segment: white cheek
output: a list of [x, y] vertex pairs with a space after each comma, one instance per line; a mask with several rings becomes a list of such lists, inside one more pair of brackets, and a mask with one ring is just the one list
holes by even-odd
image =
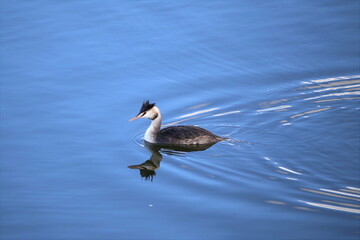
[[151, 118], [152, 116], [153, 115], [149, 112], [148, 112], [141, 118]]

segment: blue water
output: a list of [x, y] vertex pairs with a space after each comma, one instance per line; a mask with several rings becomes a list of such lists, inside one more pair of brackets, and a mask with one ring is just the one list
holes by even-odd
[[[0, 4], [0, 168], [0, 240], [39, 240], [182, 239], [360, 239], [360, 118], [359, 1], [354, 1], [127, 1], [22, 1], [2, 0]], [[150, 120], [126, 121], [138, 113], [143, 100], [156, 102], [162, 112], [164, 125], [188, 124], [200, 126], [229, 139], [202, 151], [187, 151], [147, 148], [142, 139]], [[132, 164], [149, 170], [129, 169]]]

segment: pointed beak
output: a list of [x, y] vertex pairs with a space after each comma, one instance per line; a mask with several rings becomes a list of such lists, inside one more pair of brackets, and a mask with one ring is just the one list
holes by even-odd
[[141, 115], [138, 115], [128, 120], [129, 121], [133, 121], [138, 119], [141, 118]]

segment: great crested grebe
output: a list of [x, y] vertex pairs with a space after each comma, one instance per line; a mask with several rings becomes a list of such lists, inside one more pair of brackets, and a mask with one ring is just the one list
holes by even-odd
[[152, 104], [147, 101], [142, 104], [142, 106], [138, 115], [128, 121], [131, 121], [142, 118], [146, 118], [152, 120], [152, 122], [148, 129], [146, 130], [144, 138], [146, 142], [157, 144], [171, 145], [175, 145], [204, 144], [213, 144], [220, 141], [225, 140], [225, 139], [210, 132], [200, 127], [194, 126], [186, 126], [182, 125], [176, 126], [172, 126], [161, 129], [161, 123], [162, 119], [160, 111], [158, 107], [153, 102]]

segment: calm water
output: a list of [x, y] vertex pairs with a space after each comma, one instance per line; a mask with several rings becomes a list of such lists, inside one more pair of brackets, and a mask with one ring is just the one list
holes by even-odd
[[[358, 239], [360, 235], [360, 157], [359, 146], [360, 138], [359, 1], [170, 1], [20, 1], [2, 0], [0, 4], [1, 153], [0, 210], [0, 240], [41, 240], [180, 239]], [[158, 104], [167, 125], [181, 124], [198, 125], [230, 139], [202, 151], [187, 151], [152, 148], [144, 145], [143, 134], [150, 122], [142, 119], [131, 123], [127, 121], [137, 113], [143, 101], [148, 99]]]

